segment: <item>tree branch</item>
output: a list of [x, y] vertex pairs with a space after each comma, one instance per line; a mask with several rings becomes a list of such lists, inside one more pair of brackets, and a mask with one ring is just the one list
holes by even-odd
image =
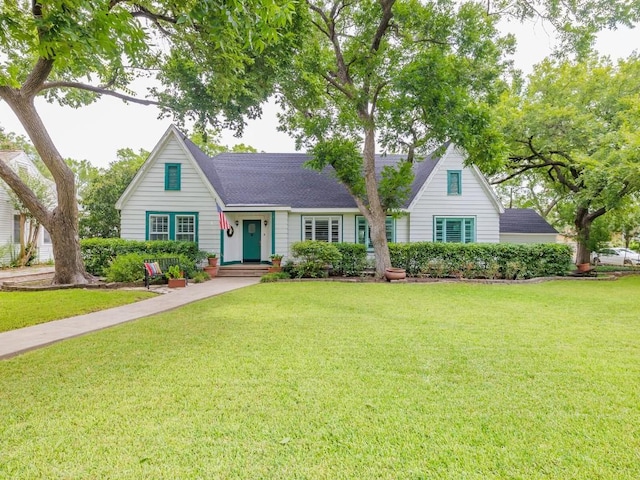
[[8, 164], [0, 160], [0, 176], [13, 191], [23, 204], [36, 219], [40, 220], [44, 219], [45, 228], [49, 223], [50, 213], [46, 206], [41, 202], [33, 192], [22, 180], [18, 175]]
[[35, 96], [40, 90], [45, 81], [51, 72], [54, 63], [53, 59], [46, 59], [41, 57], [37, 61], [34, 67], [24, 83], [20, 91], [23, 96], [27, 98]]
[[57, 82], [51, 82], [43, 84], [39, 90], [42, 91], [47, 89], [66, 88], [75, 88], [93, 92], [99, 95], [106, 95], [115, 97], [125, 101], [142, 105], [160, 105], [159, 101], [138, 98], [134, 97], [110, 90], [100, 86], [94, 86], [85, 84], [78, 82], [59, 81]]
[[395, 0], [380, 0], [380, 4], [383, 10], [383, 14], [379, 24], [376, 32], [373, 38], [370, 50], [371, 53], [377, 52], [380, 46], [381, 41], [389, 27], [389, 24], [393, 16], [392, 10]]

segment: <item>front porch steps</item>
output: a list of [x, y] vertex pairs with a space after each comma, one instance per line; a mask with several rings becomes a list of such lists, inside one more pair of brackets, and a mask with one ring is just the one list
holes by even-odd
[[268, 273], [269, 265], [259, 264], [234, 264], [232, 265], [228, 265], [220, 266], [217, 275], [219, 277], [260, 277]]

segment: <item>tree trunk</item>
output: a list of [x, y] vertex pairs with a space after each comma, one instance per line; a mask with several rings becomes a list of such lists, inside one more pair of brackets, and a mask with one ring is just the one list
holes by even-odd
[[391, 266], [390, 255], [386, 235], [386, 213], [380, 201], [377, 181], [375, 169], [375, 128], [365, 128], [365, 137], [363, 153], [364, 171], [365, 183], [368, 201], [368, 211], [361, 211], [368, 221], [371, 231], [371, 239], [374, 249], [376, 272], [376, 276], [383, 277], [386, 269]]
[[3, 87], [0, 91], [1, 96], [12, 109], [25, 129], [38, 153], [53, 177], [56, 185], [57, 205], [52, 212], [48, 210], [19, 178], [11, 172], [4, 172], [0, 168], [0, 175], [9, 185], [31, 213], [50, 233], [55, 260], [54, 284], [87, 284], [94, 278], [87, 274], [81, 256], [78, 229], [78, 207], [74, 175], [56, 148], [35, 108], [32, 96], [24, 96], [22, 91]]
[[577, 243], [576, 260], [575, 262], [577, 265], [591, 262], [591, 252], [588, 244], [590, 237], [590, 231], [593, 220], [589, 214], [587, 209], [583, 208], [578, 208], [574, 222], [577, 234], [576, 239]]

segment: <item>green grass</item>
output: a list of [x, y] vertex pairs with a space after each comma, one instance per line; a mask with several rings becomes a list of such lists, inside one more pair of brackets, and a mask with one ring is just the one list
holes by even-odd
[[640, 277], [617, 281], [562, 281], [531, 285], [277, 283], [256, 285], [166, 313], [53, 345], [0, 363], [0, 478], [231, 479], [640, 479], [640, 317], [637, 304]]
[[0, 332], [16, 329], [60, 319], [115, 307], [131, 303], [151, 297], [155, 295], [144, 291], [67, 289], [32, 292], [0, 292]]

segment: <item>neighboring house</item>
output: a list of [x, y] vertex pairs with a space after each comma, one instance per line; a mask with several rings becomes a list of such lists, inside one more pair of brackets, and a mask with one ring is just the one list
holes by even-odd
[[[170, 127], [157, 145], [116, 204], [121, 213], [121, 236], [128, 239], [143, 240], [190, 240], [198, 242], [202, 250], [219, 252], [223, 263], [267, 262], [271, 253], [289, 254], [292, 242], [309, 239], [337, 242], [359, 242], [371, 249], [368, 225], [345, 188], [331, 174], [330, 168], [321, 173], [303, 166], [309, 158], [306, 154], [225, 153], [210, 158], [174, 127]], [[497, 242], [501, 241], [500, 220], [505, 211], [493, 190], [477, 168], [464, 166], [463, 154], [450, 145], [441, 157], [431, 157], [415, 164], [415, 178], [410, 195], [404, 206], [405, 215], [398, 218], [387, 217], [387, 236], [391, 242], [433, 241], [452, 242]], [[232, 228], [226, 231], [220, 229], [216, 203], [225, 213]], [[377, 157], [378, 168], [398, 162], [403, 157], [396, 155]], [[548, 233], [549, 226], [543, 221], [547, 227], [538, 233]]]
[[[0, 179], [0, 251], [4, 252], [4, 247], [9, 246], [13, 248], [15, 253], [19, 248], [20, 242], [20, 213], [15, 210], [9, 194], [9, 187]], [[54, 183], [43, 176], [26, 154], [22, 151], [0, 151], [0, 161], [4, 162], [17, 172], [23, 172], [42, 181], [51, 186], [52, 195], [55, 191]], [[37, 237], [37, 261], [42, 262], [53, 260], [53, 250], [50, 236], [44, 228], [40, 227]], [[10, 254], [4, 254], [0, 260], [0, 264], [7, 263], [10, 259]], [[25, 227], [24, 236], [28, 231], [28, 223]]]

